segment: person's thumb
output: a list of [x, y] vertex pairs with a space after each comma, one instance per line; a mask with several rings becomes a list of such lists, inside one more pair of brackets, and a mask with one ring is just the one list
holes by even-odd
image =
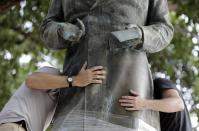
[[134, 90], [130, 90], [130, 94], [134, 96], [139, 96], [139, 94], [135, 91]]
[[82, 71], [86, 70], [87, 66], [87, 60], [82, 67], [80, 71]]

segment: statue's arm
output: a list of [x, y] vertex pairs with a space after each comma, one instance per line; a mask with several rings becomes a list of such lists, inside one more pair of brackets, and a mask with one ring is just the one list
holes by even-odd
[[[49, 48], [54, 49], [64, 49], [68, 47], [72, 42], [75, 42], [79, 40], [84, 33], [82, 29], [77, 26], [67, 22], [68, 21], [64, 19], [64, 15], [68, 15], [66, 14], [70, 12], [63, 12], [63, 9], [62, 0], [51, 0], [50, 5], [48, 12], [48, 13], [41, 26], [41, 36], [44, 41], [48, 46]], [[78, 21], [77, 19], [77, 22], [81, 22], [80, 20]], [[63, 6], [67, 6], [67, 3], [66, 5]], [[69, 8], [68, 10], [70, 10]]]
[[167, 0], [151, 0], [150, 3], [148, 14], [147, 23], [145, 26], [137, 25], [132, 25], [134, 24], [127, 25], [125, 30], [115, 31], [110, 33], [122, 44], [119, 46], [123, 46], [132, 47], [136, 49], [143, 50], [149, 53], [152, 53], [157, 52], [163, 49], [169, 44], [172, 39], [174, 30], [172, 25], [170, 22], [169, 18], [169, 14]]
[[169, 13], [167, 0], [152, 0], [150, 7], [148, 18], [148, 22], [147, 26], [142, 26], [140, 27], [143, 32], [143, 44], [142, 48], [147, 52], [152, 53], [157, 52], [165, 48], [171, 41], [173, 37], [173, 34], [174, 30], [172, 25], [169, 19]]
[[66, 44], [64, 39], [60, 36], [59, 36], [58, 32], [59, 24], [64, 23], [64, 19], [62, 9], [61, 0], [51, 0], [51, 2], [49, 8], [48, 13], [41, 26], [41, 36], [44, 41], [48, 46], [50, 48], [54, 49], [58, 49], [67, 48], [67, 44]]

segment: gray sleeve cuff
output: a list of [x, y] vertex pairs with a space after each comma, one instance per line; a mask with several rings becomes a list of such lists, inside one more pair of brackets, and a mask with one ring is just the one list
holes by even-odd
[[121, 46], [126, 47], [128, 47], [136, 49], [141, 49], [143, 45], [143, 32], [142, 28], [138, 27], [140, 26], [134, 25], [132, 25], [128, 27], [124, 30], [116, 31], [110, 33], [118, 40], [121, 45]]

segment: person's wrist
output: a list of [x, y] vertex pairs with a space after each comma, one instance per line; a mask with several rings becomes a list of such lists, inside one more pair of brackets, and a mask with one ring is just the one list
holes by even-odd
[[153, 108], [154, 101], [153, 103], [154, 100], [147, 99], [149, 100], [145, 99], [144, 106], [145, 104], [145, 109], [150, 110], [154, 109]]
[[73, 76], [73, 86], [78, 87], [80, 87], [77, 77], [78, 76]]
[[73, 81], [74, 81], [72, 76], [67, 76], [66, 79], [67, 83], [68, 81], [68, 86], [69, 88], [73, 87]]
[[143, 109], [148, 109], [148, 107], [149, 101], [145, 99], [143, 99]]

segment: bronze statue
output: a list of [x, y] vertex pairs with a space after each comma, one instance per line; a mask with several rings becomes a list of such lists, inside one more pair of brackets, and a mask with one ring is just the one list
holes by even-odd
[[41, 27], [42, 37], [49, 47], [53, 49], [67, 49], [64, 66], [63, 65], [64, 75], [73, 76], [77, 74], [86, 60], [89, 67], [99, 65], [103, 66], [107, 71], [107, 79], [101, 85], [97, 84], [90, 85], [84, 88], [73, 87], [69, 89], [62, 89], [60, 92], [60, 97], [53, 129], [57, 131], [102, 131], [100, 130], [109, 131], [113, 130], [116, 131], [159, 131], [159, 117], [157, 112], [147, 110], [141, 111], [129, 112], [120, 106], [118, 100], [123, 95], [128, 94], [130, 89], [134, 89], [144, 98], [153, 99], [153, 84], [147, 58], [147, 53], [152, 53], [157, 52], [165, 48], [170, 42], [173, 36], [173, 28], [169, 20], [169, 16], [167, 0], [51, 0], [51, 2], [48, 14]]

